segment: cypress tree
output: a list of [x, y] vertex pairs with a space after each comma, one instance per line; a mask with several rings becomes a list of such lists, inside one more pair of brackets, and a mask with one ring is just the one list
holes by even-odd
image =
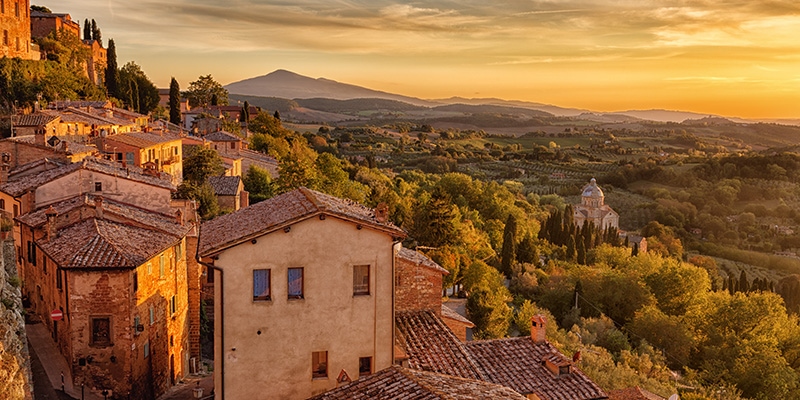
[[216, 93], [212, 94], [210, 105], [215, 106], [219, 105], [218, 104], [218, 97]]
[[586, 263], [586, 248], [583, 241], [579, 241], [577, 247], [577, 263], [580, 264], [585, 265]]
[[745, 293], [750, 291], [750, 287], [745, 270], [742, 270], [740, 274], [739, 283], [738, 288], [739, 286], [739, 291], [744, 292], [746, 292]]
[[88, 19], [85, 19], [84, 23], [83, 32], [83, 39], [86, 40], [91, 40], [92, 38], [91, 32], [92, 33], [90, 24]]
[[512, 273], [512, 266], [513, 262], [516, 258], [516, 236], [517, 224], [516, 219], [513, 214], [509, 214], [505, 225], [503, 237], [503, 243], [501, 253], [501, 272], [510, 278]]
[[169, 96], [169, 119], [172, 124], [180, 125], [181, 121], [180, 98], [180, 88], [178, 83], [176, 79], [172, 77], [170, 85]]
[[120, 98], [118, 85], [119, 77], [119, 73], [117, 65], [117, 60], [114, 40], [110, 39], [108, 44], [107, 55], [107, 67], [105, 73], [105, 84], [108, 96], [116, 98]]
[[96, 23], [94, 19], [92, 19], [91, 24], [91, 31], [92, 35], [91, 39], [98, 41], [101, 46], [102, 46], [102, 41], [101, 32]]
[[575, 260], [576, 252], [576, 243], [574, 237], [575, 236], [569, 236], [567, 240], [566, 247], [566, 257], [568, 261], [573, 261]]
[[280, 120], [281, 118], [280, 114], [278, 110], [276, 110], [273, 116], [274, 116], [275, 119]]
[[241, 121], [247, 123], [249, 122], [250, 117], [249, 110], [250, 106], [248, 101], [245, 101], [243, 107], [242, 112], [242, 116]]
[[631, 257], [634, 257], [638, 255], [639, 250], [638, 243], [634, 243], [632, 249], [631, 253]]

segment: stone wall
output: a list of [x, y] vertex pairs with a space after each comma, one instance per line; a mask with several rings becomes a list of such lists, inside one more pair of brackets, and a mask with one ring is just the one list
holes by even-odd
[[14, 241], [10, 240], [2, 241], [2, 260], [3, 268], [0, 268], [0, 391], [5, 399], [33, 399], [32, 379], [23, 312], [19, 279], [16, 270]]
[[395, 285], [395, 311], [411, 311], [430, 310], [441, 316], [442, 292], [442, 272], [437, 271], [415, 262], [398, 257], [396, 258]]

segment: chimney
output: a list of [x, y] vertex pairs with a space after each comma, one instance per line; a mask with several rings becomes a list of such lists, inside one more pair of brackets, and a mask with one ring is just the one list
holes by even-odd
[[35, 135], [34, 144], [40, 146], [46, 146], [46, 127], [39, 125], [35, 131]]
[[531, 337], [535, 344], [545, 343], [546, 339], [546, 320], [544, 316], [539, 313], [531, 318]]
[[176, 214], [176, 222], [182, 226], [184, 225], [183, 214], [182, 210], [178, 209], [175, 214]]
[[0, 157], [1, 162], [0, 165], [0, 184], [8, 182], [9, 171], [11, 167], [10, 160], [11, 162], [11, 157], [9, 153], [3, 153]]
[[95, 200], [95, 206], [96, 218], [101, 219], [103, 218], [103, 198], [100, 196], [96, 196], [94, 202]]
[[388, 220], [388, 205], [383, 202], [378, 204], [375, 210], [375, 218], [377, 222], [382, 223], [386, 223]]
[[46, 241], [56, 237], [56, 219], [58, 215], [57, 211], [56, 211], [52, 205], [47, 209], [46, 214], [47, 221], [46, 226]]

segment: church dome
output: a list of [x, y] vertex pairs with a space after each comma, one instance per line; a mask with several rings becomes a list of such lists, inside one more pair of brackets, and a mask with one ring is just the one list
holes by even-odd
[[597, 186], [596, 179], [592, 178], [589, 184], [584, 187], [582, 191], [582, 197], [599, 198], [604, 198], [604, 194], [602, 190]]

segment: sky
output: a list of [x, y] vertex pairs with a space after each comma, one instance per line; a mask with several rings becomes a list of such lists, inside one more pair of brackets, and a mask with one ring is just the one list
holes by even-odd
[[394, 93], [428, 99], [460, 97], [522, 100], [606, 112], [633, 109], [669, 109], [747, 118], [800, 118], [800, 3], [795, 0], [558, 0], [431, 0], [413, 1], [373, 0], [31, 0], [31, 4], [46, 6], [54, 12], [71, 14], [73, 20], [95, 19], [105, 41], [115, 39], [119, 65], [135, 60], [158, 87], [167, 87], [174, 76], [184, 89], [201, 75], [211, 74], [222, 85], [284, 69], [313, 78], [320, 77]]

